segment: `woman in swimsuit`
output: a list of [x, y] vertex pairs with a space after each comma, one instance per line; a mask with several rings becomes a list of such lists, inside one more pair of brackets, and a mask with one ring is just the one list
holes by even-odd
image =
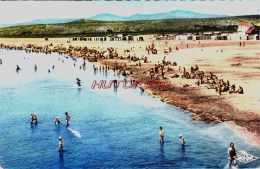
[[236, 150], [234, 146], [234, 143], [230, 143], [230, 146], [228, 150], [229, 165], [230, 168], [233, 160], [234, 166], [236, 166], [236, 158], [235, 160], [236, 156]]

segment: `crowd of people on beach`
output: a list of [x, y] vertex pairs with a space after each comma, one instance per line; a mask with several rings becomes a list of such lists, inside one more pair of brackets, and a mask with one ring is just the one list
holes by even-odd
[[[186, 71], [185, 67], [183, 67], [183, 71], [181, 71], [181, 78], [192, 79], [200, 79], [195, 83], [198, 87], [199, 86], [203, 84], [209, 85], [207, 87], [207, 89], [214, 89], [221, 95], [222, 92], [229, 92], [229, 94], [233, 93], [244, 94], [243, 88], [240, 85], [238, 90], [236, 90], [236, 85], [234, 84], [230, 86], [230, 83], [228, 79], [225, 83], [223, 79], [219, 79], [216, 75], [211, 72], [207, 75], [202, 71], [200, 71], [198, 65], [193, 66], [190, 68], [190, 72]], [[179, 66], [179, 70], [181, 69]]]
[[[176, 78], [195, 79], [200, 79], [194, 85], [199, 86], [203, 84], [206, 85], [207, 89], [214, 89], [221, 95], [223, 91], [224, 92], [229, 92], [229, 94], [233, 93], [244, 94], [244, 90], [241, 86], [236, 90], [236, 84], [230, 85], [230, 83], [228, 79], [225, 83], [223, 79], [219, 79], [214, 73], [210, 72], [209, 74], [205, 74], [204, 71], [200, 71], [198, 65], [194, 65], [196, 66], [191, 66], [190, 71], [186, 70], [185, 66], [182, 69], [180, 65], [179, 68], [179, 74], [175, 74], [170, 77], [172, 78]], [[170, 66], [177, 66], [176, 62], [171, 63], [170, 61], [165, 62], [165, 56], [161, 63], [155, 64], [154, 67], [150, 68], [150, 69], [148, 73], [149, 74], [151, 79], [159, 80], [166, 79], [165, 76], [166, 72], [173, 71], [174, 71], [174, 69], [169, 67]], [[190, 85], [185, 85], [182, 87], [186, 87]]]
[[[104, 50], [91, 49], [87, 47], [70, 46], [67, 48], [62, 45], [53, 46], [51, 42], [49, 45], [41, 46], [31, 44], [18, 46], [10, 45], [0, 44], [0, 47], [3, 48], [21, 50], [25, 50], [28, 52], [35, 52], [37, 53], [42, 52], [47, 54], [53, 52], [57, 52], [60, 54], [65, 54], [72, 57], [83, 57], [84, 63], [79, 67], [84, 69], [86, 65], [85, 62], [87, 60], [91, 62], [96, 62], [101, 59], [114, 59], [112, 58], [126, 59], [133, 62], [139, 62], [135, 65], [141, 67], [141, 59], [145, 63], [149, 63], [148, 58], [144, 56], [141, 58], [128, 54], [130, 51], [134, 51], [134, 46], [129, 50], [125, 50], [124, 53], [128, 55], [125, 57], [119, 55], [116, 48], [110, 47]], [[219, 79], [215, 74], [211, 72], [207, 74], [200, 70], [197, 64], [196, 66], [191, 66], [190, 70], [187, 70], [184, 66], [181, 70], [181, 66], [179, 66], [179, 74], [175, 73], [170, 77], [173, 78], [198, 79], [198, 80], [195, 84], [196, 86], [207, 85], [206, 88], [209, 89], [215, 89], [220, 95], [224, 92], [228, 92], [229, 94], [236, 93], [240, 94], [244, 94], [244, 89], [240, 85], [236, 90], [237, 86], [235, 84], [231, 85], [228, 79], [225, 83], [223, 79]], [[159, 80], [168, 79], [164, 77], [168, 73], [174, 72], [173, 66], [177, 66], [176, 62], [171, 63], [170, 61], [166, 61], [166, 57], [164, 57], [161, 62], [152, 66], [148, 72], [151, 79]], [[125, 63], [125, 67], [120, 65], [115, 62], [113, 70], [124, 76], [130, 75], [134, 72], [130, 70], [129, 72], [126, 71], [127, 67]], [[157, 54], [157, 50], [154, 41], [152, 44], [145, 48], [149, 55], [151, 51], [152, 54]], [[104, 66], [100, 66], [100, 70], [108, 71], [110, 66], [106, 65]], [[77, 79], [77, 83], [79, 87], [81, 86], [79, 78]], [[17, 65], [16, 71], [19, 72], [21, 68]], [[245, 43], [240, 42], [240, 46], [245, 45]], [[172, 48], [169, 46], [169, 52], [172, 52]], [[176, 46], [176, 52], [180, 49]], [[189, 85], [187, 84], [182, 87], [188, 87]], [[94, 72], [98, 69], [94, 68]], [[48, 69], [49, 74], [50, 73], [50, 69]], [[38, 69], [35, 67], [35, 71]], [[145, 70], [144, 73], [147, 73]], [[188, 49], [188, 43], [187, 46]]]

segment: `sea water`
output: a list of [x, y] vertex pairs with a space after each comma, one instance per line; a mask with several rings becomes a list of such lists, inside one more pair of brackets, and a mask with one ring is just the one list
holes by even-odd
[[[112, 70], [107, 73], [98, 70], [95, 74], [92, 64], [88, 63], [85, 70], [78, 68], [84, 62], [79, 58], [76, 62], [69, 58], [56, 54], [28, 53], [20, 51], [0, 49], [0, 58], [4, 62], [0, 67], [0, 165], [4, 168], [125, 168], [226, 168], [228, 161], [227, 152], [230, 142], [234, 142], [237, 151], [242, 150], [259, 158], [260, 154], [259, 147], [249, 144], [234, 131], [229, 129], [225, 124], [207, 124], [197, 121], [191, 121], [191, 114], [141, 93], [139, 89], [124, 89], [120, 87], [115, 91], [113, 86], [109, 89], [91, 89], [92, 81], [122, 79], [125, 77], [115, 75]], [[248, 163], [238, 163], [238, 168], [255, 168], [260, 166], [259, 159]], [[165, 143], [160, 145], [159, 138], [159, 126], [163, 126]], [[37, 114], [39, 124], [30, 124], [30, 113]], [[64, 152], [59, 153], [59, 136], [62, 136]], [[68, 112], [71, 117], [68, 128], [65, 124], [65, 112]], [[179, 133], [185, 138], [186, 146], [182, 149]], [[81, 79], [81, 89], [76, 86], [76, 78]], [[54, 125], [55, 116], [60, 119], [61, 125]], [[15, 71], [17, 64], [22, 69], [18, 72]], [[35, 63], [39, 69], [34, 70]], [[51, 69], [54, 64], [56, 69]]]

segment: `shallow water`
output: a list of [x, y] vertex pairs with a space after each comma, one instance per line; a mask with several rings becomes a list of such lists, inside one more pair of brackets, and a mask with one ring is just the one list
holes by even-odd
[[[86, 70], [78, 69], [83, 60], [78, 59], [75, 68], [73, 59], [67, 59], [55, 53], [50, 55], [30, 53], [23, 51], [9, 51], [0, 49], [0, 58], [4, 61], [0, 68], [0, 166], [5, 168], [134, 168], [223, 168], [228, 164], [227, 151], [230, 142], [234, 142], [237, 150], [244, 150], [248, 153], [260, 157], [260, 148], [246, 143], [236, 132], [229, 129], [223, 124], [204, 124], [203, 122], [191, 121], [191, 115], [183, 111], [142, 94], [139, 89], [131, 89], [127, 90], [120, 87], [115, 93], [114, 89], [91, 89], [93, 80], [103, 80], [124, 79], [110, 71], [107, 75], [101, 72], [94, 74], [92, 64], [87, 64]], [[238, 168], [255, 168], [260, 166], [260, 159], [247, 163], [239, 163]], [[66, 127], [64, 114], [67, 110], [71, 118], [69, 128], [80, 133], [81, 138]], [[162, 146], [159, 142], [159, 125], [164, 127], [165, 142]], [[63, 154], [58, 152], [58, 136], [62, 136], [65, 150]], [[38, 125], [29, 123], [30, 113], [36, 113], [39, 121]], [[179, 133], [184, 136], [186, 143], [185, 149], [182, 148], [178, 137]], [[82, 79], [82, 88], [76, 88], [76, 77]], [[61, 121], [61, 125], [57, 126], [53, 123], [56, 115]], [[21, 66], [21, 72], [15, 73], [16, 65]], [[36, 73], [34, 70], [34, 63], [39, 67]], [[51, 69], [51, 74], [48, 73], [47, 69]], [[55, 64], [55, 70], [50, 68]]]

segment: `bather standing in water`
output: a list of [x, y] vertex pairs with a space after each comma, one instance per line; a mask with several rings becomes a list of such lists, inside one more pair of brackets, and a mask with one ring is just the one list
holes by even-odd
[[76, 78], [78, 87], [81, 87], [81, 80], [78, 78]]
[[164, 135], [162, 129], [164, 128], [161, 126], [160, 125], [159, 130], [160, 142], [163, 143], [164, 143]]
[[70, 115], [69, 117], [68, 112], [65, 112], [66, 117], [66, 121], [67, 127], [69, 125]]
[[185, 141], [182, 135], [179, 135], [179, 139], [180, 138], [182, 143], [182, 147], [186, 146], [185, 145]]
[[16, 72], [19, 72], [20, 68], [21, 69], [18, 64], [17, 66], [16, 64]]
[[38, 122], [36, 114], [35, 113], [33, 119], [36, 124]]
[[31, 116], [30, 118], [30, 122], [33, 123], [34, 119], [34, 117], [32, 113], [31, 113], [30, 117]]
[[55, 124], [58, 124], [59, 126], [60, 122], [59, 120], [58, 117], [55, 117]]
[[228, 154], [229, 162], [229, 166], [230, 168], [233, 161], [234, 165], [235, 167], [236, 165], [236, 158], [235, 160], [236, 156], [236, 150], [234, 146], [234, 143], [230, 143], [230, 147], [228, 149]]
[[63, 143], [61, 135], [59, 138], [59, 151], [63, 151]]

